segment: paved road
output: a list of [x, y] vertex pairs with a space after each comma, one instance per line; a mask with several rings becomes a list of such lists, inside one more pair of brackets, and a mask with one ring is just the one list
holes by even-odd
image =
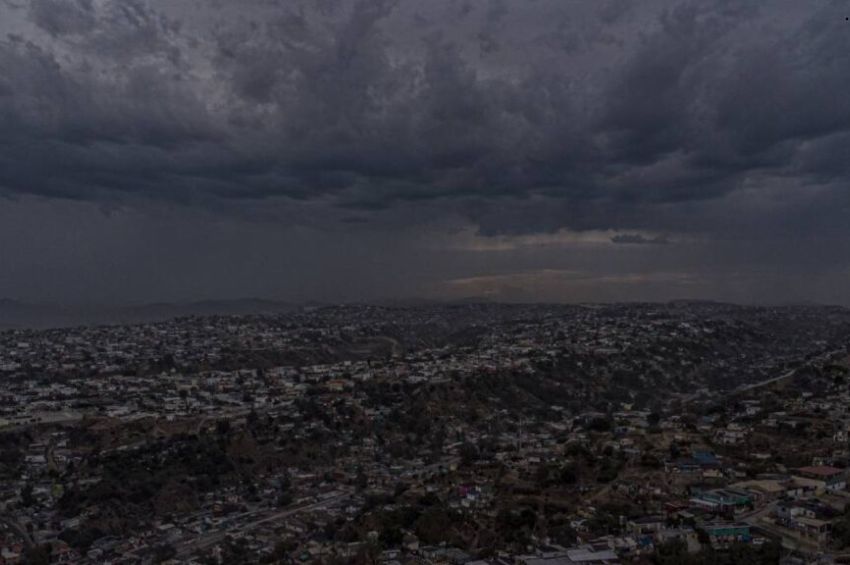
[[[745, 392], [750, 392], [754, 390], [774, 384], [793, 377], [800, 368], [807, 366], [816, 361], [824, 361], [839, 353], [843, 352], [843, 350], [836, 350], [825, 352], [809, 360], [801, 367], [795, 369], [791, 369], [778, 376], [767, 379], [759, 382], [746, 385], [742, 385], [729, 392], [729, 394], [737, 394]], [[693, 393], [680, 397], [681, 402], [688, 403], [699, 397], [700, 393]]]
[[0, 522], [14, 532], [17, 536], [21, 538], [26, 548], [30, 548], [33, 547], [34, 543], [27, 531], [14, 519], [0, 516]]
[[[780, 375], [763, 381], [738, 387], [734, 392], [748, 392], [762, 387], [769, 386], [773, 384], [792, 377], [800, 368], [795, 369], [791, 369]], [[843, 351], [841, 350], [835, 350], [822, 353], [806, 362], [803, 367], [808, 366], [817, 361], [824, 361], [828, 360], [833, 356]]]
[[302, 512], [326, 508], [334, 504], [351, 498], [354, 493], [344, 492], [317, 502], [276, 512], [260, 511], [247, 512], [235, 517], [242, 518], [248, 516], [256, 516], [256, 518], [244, 524], [223, 530], [201, 535], [194, 539], [176, 545], [178, 558], [184, 558], [197, 551], [203, 550], [220, 542], [228, 535], [248, 532], [264, 524], [277, 521], [289, 516]]
[[739, 386], [733, 391], [734, 393], [747, 392], [777, 383], [792, 377], [797, 371], [797, 369], [791, 369], [776, 377], [755, 383], [746, 385]]

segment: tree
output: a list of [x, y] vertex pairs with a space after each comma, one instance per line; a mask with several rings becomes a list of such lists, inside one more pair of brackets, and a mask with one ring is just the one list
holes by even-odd
[[618, 476], [621, 469], [621, 462], [617, 459], [610, 457], [603, 460], [597, 472], [597, 481], [601, 483], [607, 483], [615, 480]]
[[612, 428], [612, 423], [610, 418], [604, 417], [598, 417], [593, 419], [587, 424], [587, 428], [591, 431], [600, 432], [609, 432]]
[[560, 472], [559, 477], [561, 483], [566, 485], [570, 485], [575, 484], [578, 480], [578, 474], [575, 465], [570, 464], [563, 466]]
[[258, 415], [253, 408], [246, 417], [246, 424], [249, 429], [253, 430], [257, 429], [259, 423], [259, 419]]
[[278, 495], [277, 504], [278, 507], [285, 507], [291, 504], [293, 499], [292, 494], [288, 491], [283, 491]]
[[365, 472], [361, 469], [359, 469], [354, 481], [355, 485], [358, 490], [365, 490], [368, 486], [369, 479]]
[[153, 557], [153, 561], [156, 563], [161, 563], [169, 560], [173, 558], [177, 555], [177, 550], [173, 545], [169, 544], [163, 544], [154, 548]]
[[33, 486], [31, 483], [27, 482], [22, 488], [20, 493], [23, 506], [28, 507], [32, 506], [35, 502], [33, 494]]
[[48, 543], [45, 544], [34, 546], [25, 550], [23, 557], [24, 557], [23, 562], [32, 565], [49, 565], [51, 561], [52, 546]]
[[688, 553], [687, 549], [687, 545], [685, 541], [680, 539], [674, 539], [657, 546], [654, 561], [658, 565], [684, 565], [692, 562], [691, 557]]
[[577, 542], [577, 532], [573, 529], [569, 523], [564, 523], [549, 527], [548, 532], [549, 536], [557, 543], [564, 546], [570, 546]]
[[423, 512], [415, 522], [415, 528], [416, 534], [423, 542], [431, 544], [446, 540], [450, 531], [451, 523], [450, 517], [442, 508], [434, 506], [429, 508]]
[[463, 466], [467, 466], [471, 465], [478, 456], [478, 451], [476, 447], [472, 444], [467, 442], [460, 447], [461, 463]]
[[379, 541], [384, 548], [387, 549], [394, 548], [400, 546], [403, 541], [403, 534], [400, 528], [396, 526], [389, 526], [382, 530], [379, 536]]
[[832, 523], [832, 536], [835, 543], [839, 549], [844, 549], [850, 547], [850, 508], [843, 516]]
[[676, 459], [680, 457], [681, 457], [681, 451], [679, 447], [675, 442], [671, 442], [669, 446], [669, 454], [672, 459]]

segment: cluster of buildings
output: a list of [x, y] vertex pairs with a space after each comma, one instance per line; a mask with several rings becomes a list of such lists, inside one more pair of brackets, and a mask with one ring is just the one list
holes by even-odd
[[529, 306], [474, 305], [403, 308], [359, 306], [307, 309], [276, 316], [185, 318], [156, 324], [38, 331], [13, 330], [0, 335], [0, 564], [46, 559], [50, 562], [319, 562], [548, 564], [640, 562], [663, 550], [693, 554], [741, 547], [760, 555], [779, 546], [802, 560], [840, 555], [850, 543], [847, 478], [850, 419], [850, 378], [845, 379], [850, 316], [841, 310], [809, 308], [754, 308], [688, 303], [667, 305]]

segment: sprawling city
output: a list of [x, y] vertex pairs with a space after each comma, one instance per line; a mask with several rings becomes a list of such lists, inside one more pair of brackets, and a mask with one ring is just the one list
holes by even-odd
[[8, 330], [0, 334], [0, 485], [0, 563], [416, 563], [555, 565], [578, 563], [832, 563], [850, 557], [850, 491], [846, 488], [850, 449], [850, 310], [815, 306], [753, 307], [686, 301], [662, 304], [582, 305], [509, 305], [487, 304], [305, 307], [274, 315], [187, 317], [159, 323], [43, 330]]
[[850, 0], [0, 0], [0, 565], [850, 565]]

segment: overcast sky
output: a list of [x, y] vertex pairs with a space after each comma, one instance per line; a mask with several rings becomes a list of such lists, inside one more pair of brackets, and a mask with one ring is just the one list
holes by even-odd
[[599, 301], [704, 298], [751, 303], [809, 300], [850, 305], [850, 4], [844, 0], [694, 0], [0, 0], [0, 296], [30, 301], [109, 303], [248, 297], [333, 301], [481, 297], [513, 301]]

